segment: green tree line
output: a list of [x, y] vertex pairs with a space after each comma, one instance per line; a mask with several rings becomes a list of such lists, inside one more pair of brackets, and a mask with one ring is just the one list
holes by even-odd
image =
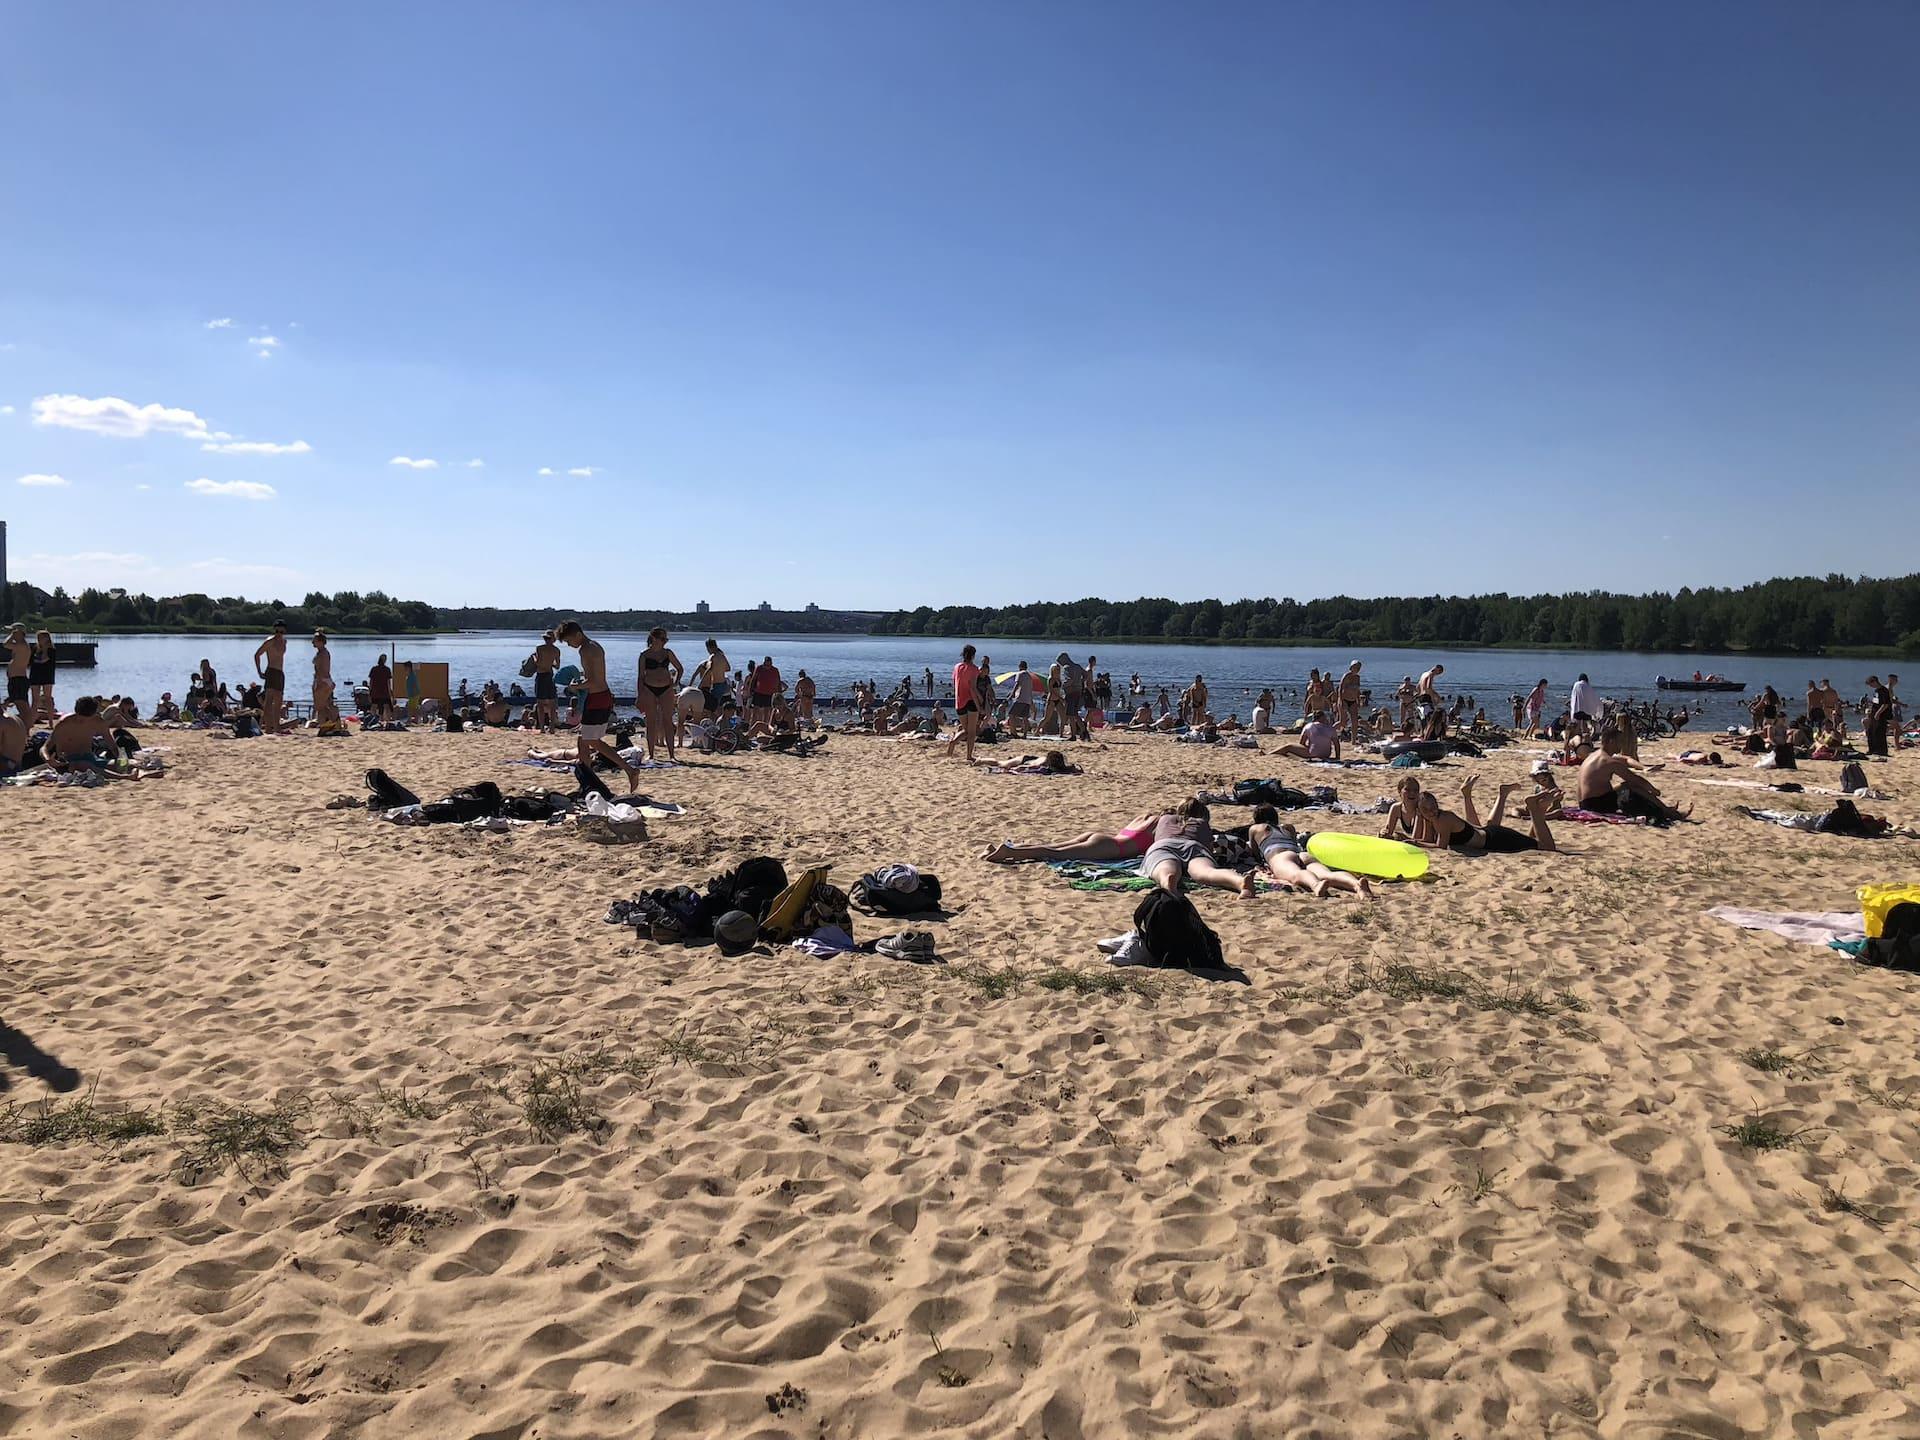
[[1829, 577], [1777, 579], [1733, 589], [1706, 588], [1642, 595], [1587, 592], [1558, 595], [1294, 599], [1080, 601], [997, 607], [922, 607], [879, 617], [872, 633], [896, 635], [1037, 637], [1083, 640], [1547, 647], [1594, 650], [1685, 651], [1815, 654], [1835, 649], [1882, 647], [1920, 654], [1920, 575], [1883, 579]]
[[279, 601], [251, 601], [241, 597], [215, 597], [198, 593], [156, 598], [143, 594], [87, 588], [74, 597], [61, 587], [47, 592], [22, 581], [6, 586], [6, 619], [56, 631], [115, 629], [195, 631], [229, 629], [264, 630], [281, 621], [294, 631], [326, 628], [333, 631], [390, 634], [431, 632], [441, 626], [435, 608], [426, 602], [397, 600], [381, 591], [310, 592], [299, 605]]

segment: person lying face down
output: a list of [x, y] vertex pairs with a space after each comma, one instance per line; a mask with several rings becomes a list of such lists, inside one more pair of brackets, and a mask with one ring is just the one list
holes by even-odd
[[1153, 842], [1141, 862], [1139, 873], [1170, 892], [1179, 892], [1184, 881], [1232, 891], [1246, 898], [1254, 895], [1254, 878], [1216, 864], [1213, 853], [1214, 838], [1208, 808], [1198, 800], [1185, 801], [1173, 815], [1161, 816], [1155, 825]]

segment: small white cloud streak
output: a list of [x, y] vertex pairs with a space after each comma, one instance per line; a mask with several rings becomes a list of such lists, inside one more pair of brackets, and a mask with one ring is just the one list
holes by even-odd
[[235, 321], [230, 317], [221, 317], [204, 321], [204, 328], [211, 330], [218, 330], [231, 328]]
[[581, 478], [590, 478], [601, 472], [601, 467], [583, 466], [570, 468], [566, 473], [570, 476]]
[[394, 456], [388, 461], [389, 465], [421, 471], [439, 469], [439, 463], [436, 459], [426, 458], [414, 458], [406, 456]]
[[202, 452], [245, 455], [302, 455], [311, 453], [312, 447], [302, 439], [287, 444], [259, 441], [210, 441], [201, 445]]
[[185, 483], [184, 488], [193, 493], [211, 497], [223, 497], [257, 501], [271, 500], [278, 494], [273, 486], [261, 482], [243, 481], [216, 481], [203, 477]]
[[19, 476], [16, 483], [22, 486], [34, 488], [64, 488], [70, 483], [62, 476], [57, 474], [41, 473], [30, 473]]

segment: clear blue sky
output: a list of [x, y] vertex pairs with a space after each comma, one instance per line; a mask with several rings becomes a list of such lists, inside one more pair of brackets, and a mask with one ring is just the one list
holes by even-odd
[[[0, 75], [0, 447], [0, 498], [18, 578], [263, 595], [368, 587], [449, 604], [882, 606], [1168, 594], [1176, 597], [1675, 587], [1802, 573], [1911, 571], [1920, 517], [1920, 6], [1889, 3], [1696, 5], [919, 3], [148, 5], [29, 0], [8, 7]], [[240, 443], [308, 446], [305, 454], [207, 450]]]

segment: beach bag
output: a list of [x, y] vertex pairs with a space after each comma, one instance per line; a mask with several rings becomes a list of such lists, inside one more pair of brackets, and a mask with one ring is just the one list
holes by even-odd
[[500, 814], [504, 805], [504, 798], [497, 785], [489, 780], [454, 790], [447, 798], [422, 806], [423, 823], [433, 824], [450, 823], [465, 823], [479, 819], [491, 818]]
[[919, 872], [917, 885], [912, 890], [900, 890], [891, 887], [875, 873], [870, 872], [856, 881], [849, 896], [850, 906], [869, 914], [891, 916], [919, 914], [937, 911], [941, 908], [942, 886], [937, 876], [928, 872]]
[[538, 668], [537, 654], [530, 653], [522, 663], [518, 672], [521, 678], [531, 678], [536, 675]]
[[1133, 924], [1142, 946], [1151, 960], [1161, 965], [1219, 969], [1224, 965], [1223, 949], [1217, 936], [1202, 920], [1197, 909], [1187, 896], [1156, 887], [1140, 901], [1134, 912]]
[[393, 780], [384, 769], [372, 768], [365, 772], [364, 782], [370, 796], [369, 808], [375, 810], [388, 810], [420, 805], [419, 797]]
[[1850, 762], [1844, 765], [1840, 773], [1838, 788], [1844, 792], [1852, 793], [1869, 788], [1869, 782], [1862, 766], [1857, 762]]

